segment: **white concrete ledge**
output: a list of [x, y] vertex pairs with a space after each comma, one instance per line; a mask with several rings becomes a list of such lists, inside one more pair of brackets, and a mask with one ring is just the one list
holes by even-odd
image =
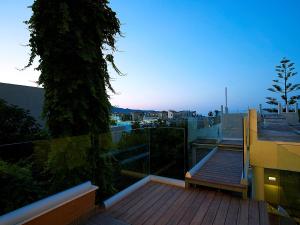
[[189, 171], [186, 173], [185, 177], [187, 178], [191, 178], [205, 163], [214, 155], [217, 150], [217, 147], [216, 147], [210, 152], [201, 160]]
[[156, 182], [162, 183], [164, 184], [176, 186], [182, 188], [186, 187], [185, 186], [185, 182], [182, 180], [175, 179], [171, 178], [169, 178], [153, 175], [148, 175], [139, 181], [133, 184], [121, 191], [109, 198], [103, 202], [106, 209], [111, 207], [115, 204], [123, 199], [127, 196], [146, 184], [151, 181]]
[[119, 192], [103, 202], [105, 207], [106, 208], [110, 208], [110, 207], [118, 202], [124, 198], [128, 195], [135, 191], [139, 188], [141, 187], [150, 181], [150, 176], [147, 176], [137, 182], [131, 185], [125, 189]]
[[30, 204], [8, 213], [0, 216], [0, 224], [2, 225], [21, 224], [28, 221], [38, 217], [58, 207], [82, 196], [98, 189], [98, 187], [93, 185], [92, 185], [90, 181], [84, 183], [66, 190], [45, 198]]
[[182, 180], [170, 178], [159, 176], [154, 175], [150, 175], [150, 180], [152, 181], [161, 183], [175, 186], [183, 188], [185, 187], [185, 182]]

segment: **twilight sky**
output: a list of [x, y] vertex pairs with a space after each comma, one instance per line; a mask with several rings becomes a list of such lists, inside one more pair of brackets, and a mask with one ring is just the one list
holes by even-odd
[[[119, 37], [117, 45], [119, 50], [116, 54], [116, 61], [121, 71], [128, 75], [121, 77], [112, 72], [114, 79], [112, 83], [118, 94], [110, 96], [112, 104], [121, 107], [162, 110], [173, 109], [178, 110], [189, 109], [204, 113], [219, 108], [224, 102], [224, 87], [228, 86], [229, 108], [232, 112], [243, 111], [250, 107], [257, 107], [259, 103], [264, 103], [264, 97], [270, 95], [266, 89], [271, 85], [271, 81], [275, 78], [274, 67], [284, 55], [296, 63], [296, 71], [300, 72], [300, 1], [290, 0], [275, 0], [271, 1], [253, 0], [237, 1], [171, 0], [111, 0], [111, 6], [116, 12], [122, 24], [122, 30], [124, 38]], [[33, 0], [0, 0], [0, 82], [28, 85], [34, 86], [39, 74], [31, 68], [21, 72], [15, 68], [21, 68], [27, 63], [29, 49], [21, 45], [28, 43], [29, 33], [22, 21], [29, 19], [32, 11], [25, 7], [32, 4]], [[300, 74], [292, 80], [300, 83]]]

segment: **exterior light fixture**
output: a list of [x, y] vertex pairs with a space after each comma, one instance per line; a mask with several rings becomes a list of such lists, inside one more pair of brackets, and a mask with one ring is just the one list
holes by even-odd
[[269, 181], [276, 181], [276, 177], [274, 177], [270, 176], [269, 178], [268, 176]]

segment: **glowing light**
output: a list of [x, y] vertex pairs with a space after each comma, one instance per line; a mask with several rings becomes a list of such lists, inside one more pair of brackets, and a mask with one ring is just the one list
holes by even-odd
[[269, 181], [276, 181], [276, 177], [270, 177], [272, 176], [268, 177]]

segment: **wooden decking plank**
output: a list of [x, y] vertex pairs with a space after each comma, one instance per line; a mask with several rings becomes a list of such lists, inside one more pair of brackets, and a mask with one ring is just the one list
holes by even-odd
[[[223, 183], [232, 184], [230, 183], [236, 184], [234, 185], [240, 184], [240, 179], [238, 180], [230, 179], [232, 180], [220, 177], [218, 179], [217, 177], [205, 176], [206, 177], [203, 176], [199, 177], [192, 177], [192, 180], [198, 180], [209, 181], [213, 181], [217, 182], [219, 181]], [[239, 177], [241, 177], [240, 175]]]
[[218, 192], [209, 208], [201, 224], [202, 225], [209, 225], [213, 224], [214, 220], [216, 216], [222, 199], [223, 194], [219, 192]]
[[249, 217], [248, 215], [249, 221], [249, 225], [255, 225], [259, 224], [259, 209], [258, 202], [253, 200], [249, 202]]
[[225, 223], [226, 217], [230, 203], [231, 199], [228, 195], [223, 195], [221, 203], [217, 214], [214, 221], [213, 225], [224, 225]]
[[237, 222], [238, 212], [239, 214], [240, 203], [239, 199], [235, 198], [231, 198], [230, 204], [229, 207], [226, 218], [225, 223], [225, 225], [235, 225]]
[[205, 196], [209, 193], [206, 191], [199, 191], [199, 193], [197, 197], [190, 206], [189, 208], [182, 219], [180, 221], [178, 224], [179, 225], [186, 225], [190, 224], [191, 221], [195, 215], [199, 208], [203, 202], [205, 198]]
[[198, 184], [203, 186], [207, 185], [208, 186], [212, 185], [217, 186], [223, 186], [241, 189], [243, 189], [247, 188], [247, 185], [232, 183], [226, 183], [219, 181], [212, 180], [200, 179], [187, 179], [185, 180], [189, 183], [193, 183]]
[[190, 224], [192, 225], [196, 225], [201, 224], [202, 221], [209, 207], [215, 196], [215, 192], [209, 192], [209, 193], [204, 200], [203, 205], [202, 203], [198, 210]]
[[190, 178], [186, 179], [187, 182], [192, 183], [199, 184], [199, 185], [215, 187], [228, 190], [236, 191], [240, 191], [245, 188], [248, 188], [244, 185], [241, 185], [241, 176], [243, 168], [243, 152], [223, 150], [218, 149], [214, 155]]
[[241, 171], [240, 171], [242, 168], [224, 169], [226, 168], [201, 168], [201, 170], [197, 172], [194, 176], [198, 175], [199, 176], [207, 174], [207, 172], [211, 173], [213, 175], [218, 175], [230, 173], [230, 175], [235, 175], [240, 174]]
[[109, 210], [111, 212], [115, 211], [123, 207], [131, 201], [135, 199], [136, 198], [138, 198], [140, 194], [146, 191], [149, 191], [149, 188], [154, 186], [155, 185], [151, 182], [147, 183], [141, 187], [137, 189], [134, 193], [134, 195], [130, 194], [126, 196], [126, 197], [116, 204], [112, 206]]
[[235, 182], [233, 183], [239, 184], [240, 182], [241, 173], [240, 175], [239, 173], [239, 178], [223, 177], [227, 175], [223, 174], [225, 175], [214, 176], [210, 174], [205, 174], [207, 175], [193, 176], [192, 179], [198, 179], [209, 180], [213, 180], [217, 181], [219, 180], [225, 183], [230, 183]]
[[110, 210], [110, 212], [113, 216], [118, 217], [119, 217], [123, 214], [127, 212], [126, 211], [135, 205], [144, 198], [145, 198], [159, 187], [157, 185], [153, 185], [147, 189], [143, 192], [140, 193], [136, 195], [135, 193], [130, 194], [130, 195], [132, 198], [132, 200], [128, 202], [129, 203], [123, 206], [124, 207], [119, 208], [116, 210]]
[[113, 210], [107, 210], [105, 214], [101, 213], [101, 216], [95, 217], [87, 222], [87, 224], [103, 224], [103, 218], [109, 221], [117, 222], [117, 224], [121, 224], [125, 223], [135, 225], [172, 224], [182, 225], [191, 224], [235, 225], [237, 224], [250, 225], [254, 224], [261, 225], [269, 225], [268, 216], [265, 202], [258, 202], [250, 200], [244, 200], [222, 193], [218, 193], [214, 191], [183, 189], [169, 185], [152, 182], [152, 184], [143, 187], [134, 192], [116, 204], [123, 205], [125, 209], [114, 206], [119, 217], [111, 214]]
[[[171, 187], [169, 191], [161, 198], [160, 198], [150, 207], [140, 215], [140, 217], [134, 221], [134, 224], [138, 225], [142, 225], [143, 224], [156, 212], [162, 210], [163, 206], [171, 199], [172, 199], [172, 196], [176, 195], [176, 194], [178, 191], [178, 189], [174, 187]], [[156, 216], [155, 214], [154, 216]]]
[[183, 203], [183, 204], [174, 211], [173, 215], [168, 222], [167, 225], [171, 225], [179, 223], [179, 222], [184, 215], [187, 211], [188, 209], [192, 204], [194, 200], [198, 197], [199, 193], [198, 191], [193, 190], [191, 194]]
[[171, 187], [168, 185], [162, 185], [165, 187], [158, 192], [160, 193], [156, 195], [150, 199], [146, 202], [140, 205], [142, 206], [138, 207], [138, 211], [136, 211], [130, 215], [129, 216], [129, 212], [127, 215], [124, 219], [125, 221], [129, 223], [133, 223], [133, 221], [136, 225], [136, 223], [140, 218], [141, 217], [146, 215], [148, 210], [155, 204], [160, 200], [158, 199], [164, 198], [164, 196], [168, 194], [169, 191], [171, 191]]
[[258, 202], [259, 208], [259, 218], [260, 224], [269, 225], [269, 219], [267, 209], [266, 203], [262, 201], [260, 201]]
[[238, 168], [229, 169], [221, 168], [201, 168], [201, 170], [197, 172], [196, 172], [194, 176], [199, 176], [204, 175], [208, 173], [211, 173], [213, 175], [218, 175], [225, 174], [234, 175], [232, 176], [240, 174], [242, 167]]
[[183, 189], [177, 189], [177, 190], [171, 198], [163, 204], [161, 208], [159, 208], [158, 212], [154, 212], [148, 219], [145, 223], [144, 221], [144, 225], [151, 225], [156, 223], [156, 221], [160, 219], [169, 209], [180, 197], [181, 196], [187, 191]]
[[132, 214], [137, 212], [143, 205], [147, 205], [149, 202], [150, 201], [158, 196], [160, 197], [165, 191], [166, 187], [166, 185], [161, 185], [157, 184], [156, 186], [157, 188], [150, 193], [139, 201], [137, 202], [129, 208], [126, 212], [119, 216], [119, 218], [125, 221], [127, 221], [127, 219], [131, 217]]
[[240, 208], [237, 222], [238, 225], [248, 225], [248, 221], [249, 209], [249, 201], [247, 200], [241, 200]]
[[116, 219], [110, 216], [107, 216], [103, 214], [98, 214], [100, 215], [96, 215], [88, 219], [88, 221], [86, 221], [85, 225], [130, 225], [122, 221]]
[[182, 204], [192, 193], [192, 191], [185, 191], [170, 207], [156, 222], [155, 224], [158, 225], [165, 225], [170, 219], [173, 215], [176, 210], [178, 210]]

